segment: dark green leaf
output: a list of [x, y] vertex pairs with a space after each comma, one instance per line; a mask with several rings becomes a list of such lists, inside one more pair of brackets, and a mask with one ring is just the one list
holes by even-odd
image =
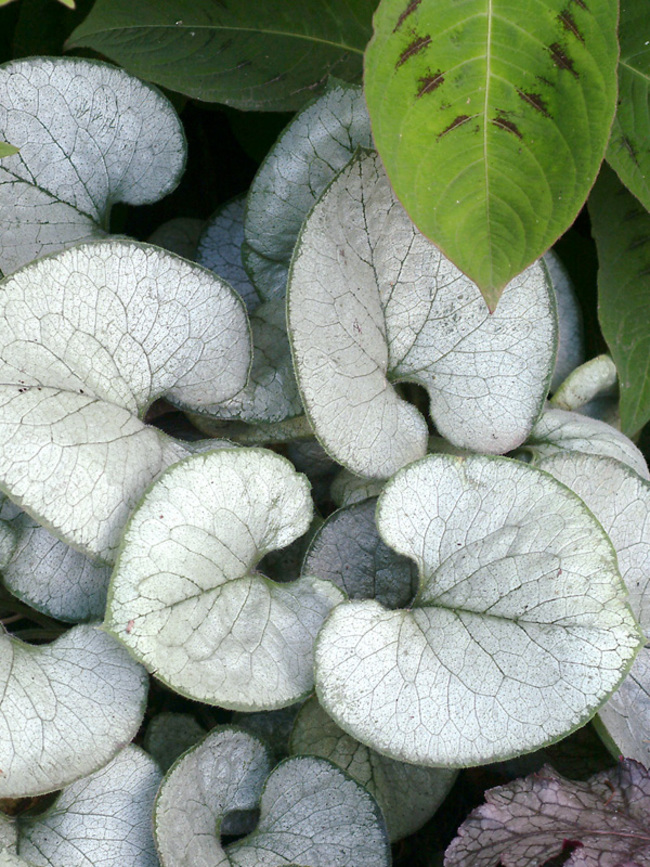
[[650, 210], [650, 29], [649, 6], [647, 0], [625, 0], [621, 5], [619, 33], [621, 52], [618, 70], [619, 92], [619, 102], [607, 153], [607, 159], [625, 185]]
[[130, 0], [98, 0], [85, 22], [74, 31], [68, 42], [68, 47], [88, 47], [117, 62], [138, 76], [204, 101], [221, 102], [242, 109], [289, 111], [297, 109], [321, 88], [331, 73], [351, 82], [360, 79], [362, 53], [371, 33], [371, 16], [377, 0], [283, 0], [280, 4], [254, 0], [156, 0], [134, 3]]
[[616, 32], [617, 4], [614, 0], [522, 0], [516, 4], [497, 0], [382, 0], [374, 20], [375, 34], [366, 54], [366, 93], [375, 141], [396, 193], [421, 231], [436, 243], [480, 288], [492, 309], [507, 282], [538, 257], [572, 224], [588, 193], [604, 154], [615, 108], [617, 47]]
[[625, 189], [611, 170], [604, 166], [589, 200], [589, 209], [599, 257], [598, 287], [599, 297], [599, 317], [602, 330], [617, 368], [620, 382], [620, 410], [622, 430], [629, 435], [639, 430], [650, 418], [650, 215], [635, 198]]

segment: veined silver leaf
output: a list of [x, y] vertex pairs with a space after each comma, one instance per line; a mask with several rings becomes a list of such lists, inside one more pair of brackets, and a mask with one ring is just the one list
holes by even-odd
[[400, 397], [394, 385], [402, 380], [421, 384], [429, 392], [431, 416], [440, 433], [457, 446], [490, 453], [505, 453], [523, 442], [541, 412], [554, 366], [557, 328], [554, 298], [545, 269], [538, 261], [506, 286], [499, 308], [490, 315], [477, 288], [418, 231], [395, 196], [377, 156], [366, 152], [355, 157], [328, 187], [303, 225], [293, 258], [288, 285], [288, 322], [296, 375], [306, 411], [323, 446], [338, 461], [358, 475], [383, 479], [426, 453], [428, 432], [425, 420], [415, 408]]
[[186, 447], [140, 421], [152, 401], [161, 396], [194, 409], [229, 398], [244, 386], [250, 364], [250, 339], [244, 305], [228, 285], [208, 271], [153, 246], [116, 240], [80, 246], [29, 265], [4, 280], [0, 297], [0, 487], [29, 514], [84, 553], [112, 561], [127, 516], [148, 485], [165, 468], [188, 454]]
[[24, 512], [11, 522], [17, 538], [15, 552], [3, 570], [3, 582], [13, 594], [35, 609], [60, 620], [71, 622], [100, 620], [104, 617], [108, 584], [112, 570], [111, 566], [91, 559], [54, 536]]
[[382, 810], [392, 842], [414, 833], [433, 816], [456, 780], [456, 771], [443, 768], [428, 768], [396, 761], [380, 754], [346, 734], [323, 710], [313, 697], [302, 706], [294, 725], [290, 745], [291, 755], [311, 754], [329, 759], [348, 773], [374, 796]]
[[168, 771], [157, 795], [154, 810], [154, 833], [162, 867], [230, 867], [231, 863], [221, 844], [219, 836], [224, 818], [230, 813], [252, 810], [257, 807], [264, 782], [271, 769], [271, 760], [266, 746], [254, 736], [237, 728], [217, 727], [198, 744], [183, 755]]
[[[616, 550], [620, 571], [629, 593], [630, 604], [647, 638], [650, 634], [650, 483], [622, 463], [612, 458], [574, 452], [563, 452], [541, 461], [540, 466], [580, 496], [605, 529]], [[650, 648], [646, 645], [641, 649], [625, 681], [599, 712], [599, 717], [622, 754], [641, 762], [647, 767], [650, 762]]]
[[[376, 802], [366, 790], [332, 763], [317, 757], [297, 757], [282, 762], [269, 774], [271, 767], [268, 751], [261, 741], [240, 729], [223, 727], [213, 730], [202, 742], [182, 756], [165, 777], [155, 804], [154, 827], [162, 867], [273, 867], [296, 864], [306, 867], [390, 867], [390, 850], [384, 822]], [[218, 836], [229, 813], [253, 810], [259, 803], [260, 817], [256, 830], [241, 840], [224, 848]]]
[[182, 126], [170, 102], [158, 90], [113, 65], [80, 58], [35, 58], [16, 60], [0, 67], [0, 138], [8, 137], [20, 152], [1, 160], [0, 167], [0, 270], [6, 275], [32, 260], [80, 242], [106, 236], [111, 205], [119, 201], [131, 204], [151, 203], [165, 196], [176, 186], [184, 169], [186, 145]]
[[290, 584], [277, 584], [256, 571], [257, 564], [268, 551], [284, 547], [307, 531], [313, 513], [307, 480], [285, 459], [262, 449], [235, 449], [194, 456], [170, 469], [153, 485], [130, 520], [110, 585], [106, 625], [154, 675], [183, 695], [236, 710], [268, 710], [288, 705], [307, 695], [313, 687], [313, 640], [329, 610], [344, 598], [342, 592], [328, 582], [306, 576]]
[[155, 762], [138, 747], [128, 746], [103, 768], [64, 789], [55, 802], [46, 812], [33, 818], [19, 818], [19, 853], [36, 867], [112, 867], [118, 863], [135, 867], [158, 867], [151, 825], [154, 798], [161, 779], [161, 773]]
[[276, 298], [255, 308], [250, 317], [253, 345], [253, 362], [248, 382], [242, 390], [232, 398], [217, 405], [205, 406], [204, 413], [217, 420], [238, 420], [249, 423], [276, 424], [303, 414], [303, 410], [294, 374], [287, 332], [284, 300]]
[[391, 548], [417, 562], [420, 575], [420, 590], [410, 609], [390, 611], [374, 601], [353, 601], [337, 606], [324, 624], [316, 645], [316, 682], [319, 699], [327, 713], [350, 735], [394, 759], [420, 764], [458, 766], [482, 763], [532, 750], [559, 739], [584, 723], [622, 682], [640, 646], [640, 633], [628, 605], [612, 544], [583, 501], [548, 474], [508, 458], [431, 455], [403, 469], [388, 482], [379, 500], [376, 519], [380, 535]]
[[245, 270], [242, 258], [242, 246], [244, 242], [244, 216], [246, 204], [246, 197], [242, 195], [221, 206], [207, 223], [200, 237], [196, 254], [196, 261], [228, 281], [243, 299], [250, 314], [260, 303], [260, 298]]
[[645, 479], [650, 479], [650, 473], [643, 454], [628, 437], [607, 423], [578, 413], [565, 411], [560, 409], [547, 409], [536, 423], [522, 449], [525, 454], [529, 455], [533, 464], [537, 464], [555, 454], [566, 451], [610, 457], [628, 466]]
[[45, 646], [26, 645], [6, 634], [0, 635], [0, 679], [4, 685], [0, 708], [0, 798], [30, 796], [59, 789], [105, 765], [136, 734], [143, 717], [148, 684], [146, 673], [117, 642], [94, 626], [82, 625], [73, 628], [52, 644]]
[[265, 299], [284, 297], [289, 264], [300, 228], [309, 211], [332, 178], [350, 159], [358, 147], [372, 147], [370, 124], [361, 87], [334, 80], [325, 94], [300, 111], [280, 137], [263, 162], [250, 188], [245, 219], [244, 261], [259, 294]]

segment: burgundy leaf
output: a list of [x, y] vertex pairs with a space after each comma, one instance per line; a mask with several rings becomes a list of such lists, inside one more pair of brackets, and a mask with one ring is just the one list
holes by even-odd
[[599, 773], [585, 783], [566, 780], [548, 765], [539, 772], [486, 792], [486, 803], [472, 812], [445, 853], [445, 867], [493, 867], [498, 864], [508, 867], [535, 867], [558, 855], [572, 852], [564, 864], [568, 867], [643, 867], [650, 864], [650, 774], [640, 763], [624, 758], [615, 768]]

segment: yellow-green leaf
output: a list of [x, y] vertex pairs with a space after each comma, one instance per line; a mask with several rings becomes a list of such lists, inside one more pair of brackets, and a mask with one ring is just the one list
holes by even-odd
[[[19, 149], [12, 145], [3, 141], [0, 141], [0, 158], [9, 156], [18, 153]], [[0, 5], [2, 5], [1, 0], [0, 1]]]
[[605, 152], [615, 108], [617, 48], [616, 29], [618, 4], [611, 0], [431, 0], [382, 0], [374, 17], [374, 35], [365, 57], [365, 85], [374, 138], [395, 191], [419, 229], [434, 241], [478, 286], [492, 309], [506, 284], [542, 253], [570, 226], [587, 196]]

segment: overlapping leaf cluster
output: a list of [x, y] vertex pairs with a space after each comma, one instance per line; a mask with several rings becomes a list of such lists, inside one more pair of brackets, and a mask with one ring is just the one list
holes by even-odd
[[[182, 236], [183, 254], [109, 235], [111, 205], [152, 201], [174, 187], [186, 157], [183, 132], [170, 104], [153, 88], [105, 64], [79, 60], [29, 60], [0, 67], [0, 135], [19, 149], [0, 162], [0, 268], [0, 452], [2, 559], [6, 587], [35, 610], [75, 625], [50, 646], [29, 646], [4, 633], [0, 655], [5, 687], [0, 707], [0, 796], [24, 796], [65, 789], [48, 813], [0, 826], [5, 854], [19, 864], [81, 864], [101, 816], [105, 850], [93, 850], [94, 862], [177, 865], [376, 865], [390, 862], [389, 842], [410, 833], [433, 814], [453, 782], [456, 768], [520, 754], [559, 739], [601, 711], [601, 721], [622, 750], [636, 757], [648, 731], [647, 619], [648, 470], [639, 450], [616, 428], [588, 414], [612, 408], [593, 365], [583, 365], [570, 286], [557, 260], [537, 261], [506, 287], [496, 312], [489, 314], [477, 287], [417, 230], [397, 199], [375, 150], [360, 88], [337, 81], [295, 117], [263, 164], [247, 197], [222, 207], [192, 244], [193, 226]], [[149, 757], [130, 744], [143, 718], [148, 673], [180, 695], [236, 712], [236, 725], [202, 734], [177, 718], [159, 720], [146, 745], [169, 768], [163, 780]], [[206, 437], [177, 440], [150, 424], [152, 403], [162, 400], [185, 414]], [[252, 730], [253, 715], [281, 713], [280, 762]], [[179, 725], [188, 753], [164, 746], [165, 732]], [[321, 507], [332, 496], [343, 506], [322, 522], [307, 475]], [[219, 839], [228, 832], [246, 835], [230, 845]], [[331, 495], [323, 480], [338, 473]]]

